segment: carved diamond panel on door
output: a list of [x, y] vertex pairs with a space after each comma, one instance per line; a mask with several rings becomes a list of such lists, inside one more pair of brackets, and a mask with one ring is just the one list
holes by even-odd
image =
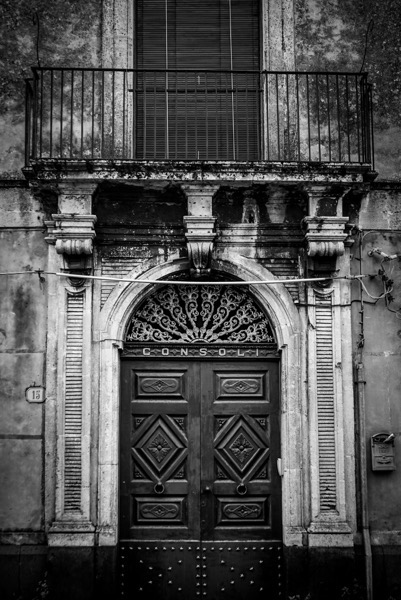
[[[269, 443], [267, 432], [262, 430], [255, 422], [255, 429], [252, 429], [246, 419], [246, 415], [240, 414], [232, 418], [218, 433], [214, 440], [215, 446], [215, 455], [217, 462], [223, 465], [227, 470], [233, 474], [233, 478], [239, 477], [243, 479], [246, 477], [250, 479], [256, 470], [261, 469], [261, 464], [265, 463], [269, 454]], [[248, 417], [251, 424], [252, 426], [252, 420]]]
[[155, 415], [145, 421], [140, 429], [134, 432], [132, 440], [132, 452], [133, 462], [135, 466], [140, 466], [142, 470], [148, 474], [149, 479], [158, 480], [162, 477], [169, 478], [184, 462], [187, 456], [187, 439], [184, 432], [178, 428], [174, 420], [165, 415]]

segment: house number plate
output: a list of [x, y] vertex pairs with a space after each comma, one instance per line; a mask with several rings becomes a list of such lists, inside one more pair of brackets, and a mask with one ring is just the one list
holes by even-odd
[[25, 389], [25, 399], [30, 403], [43, 403], [45, 399], [45, 388], [42, 386], [31, 386]]

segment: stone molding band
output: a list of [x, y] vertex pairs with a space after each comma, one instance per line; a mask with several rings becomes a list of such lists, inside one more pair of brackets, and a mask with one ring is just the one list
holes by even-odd
[[57, 254], [78, 255], [91, 255], [93, 251], [93, 240], [96, 235], [94, 226], [97, 219], [95, 215], [59, 214], [55, 214], [52, 221], [47, 221], [46, 224], [48, 228], [48, 236], [45, 238], [48, 243], [55, 244]]
[[348, 236], [345, 232], [345, 226], [348, 221], [347, 217], [324, 216], [326, 217], [304, 217], [303, 224], [306, 229], [305, 239], [307, 243], [307, 255], [312, 258], [329, 257], [335, 257], [342, 256], [345, 251], [344, 242]]

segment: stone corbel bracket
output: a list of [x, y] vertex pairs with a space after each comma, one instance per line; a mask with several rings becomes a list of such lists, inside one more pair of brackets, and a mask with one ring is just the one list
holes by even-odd
[[343, 255], [345, 250], [344, 243], [347, 237], [345, 230], [345, 226], [348, 221], [348, 217], [326, 216], [322, 217], [304, 217], [303, 224], [306, 230], [305, 239], [307, 243], [307, 253], [309, 257], [314, 258], [326, 257], [335, 258]]
[[95, 215], [65, 214], [55, 214], [52, 221], [46, 222], [48, 229], [48, 236], [45, 238], [48, 243], [55, 244], [56, 252], [63, 255], [91, 255], [93, 251], [93, 240], [96, 236], [94, 225], [97, 219]]
[[211, 261], [214, 242], [216, 238], [215, 226], [216, 218], [209, 216], [184, 216], [184, 224], [186, 228], [186, 234], [188, 255], [191, 266], [191, 272], [198, 276], [211, 273]]

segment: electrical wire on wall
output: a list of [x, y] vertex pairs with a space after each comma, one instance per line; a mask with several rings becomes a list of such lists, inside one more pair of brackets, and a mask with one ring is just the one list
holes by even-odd
[[112, 281], [118, 283], [153, 284], [184, 285], [205, 285], [222, 286], [226, 285], [231, 286], [258, 285], [273, 285], [291, 283], [307, 283], [332, 282], [342, 280], [360, 280], [360, 278], [373, 277], [370, 275], [358, 275], [334, 277], [294, 278], [267, 280], [253, 280], [245, 281], [241, 280], [219, 281], [206, 281], [202, 279], [190, 280], [149, 279], [137, 279], [96, 275], [87, 275], [65, 272], [61, 272], [45, 271], [41, 269], [26, 271], [0, 272], [0, 276], [27, 275], [38, 275], [40, 283], [44, 282], [44, 275], [50, 275], [73, 279], [91, 280]]
[[[382, 291], [378, 296], [369, 290], [367, 285], [363, 282], [362, 277], [358, 279], [364, 293], [372, 300], [374, 300], [373, 304], [376, 304], [378, 301], [383, 299], [387, 310], [395, 314], [398, 319], [401, 319], [401, 307], [397, 309], [390, 306], [395, 301], [395, 297], [393, 296], [394, 286], [393, 274], [395, 263], [394, 261], [399, 260], [401, 257], [397, 254], [387, 254], [380, 247], [375, 247], [367, 252], [369, 257], [377, 256], [381, 259], [377, 273], [373, 277], [379, 277], [382, 285]], [[362, 245], [366, 236], [373, 233], [378, 233], [374, 230], [370, 230], [364, 233], [360, 232], [360, 263], [361, 267], [360, 272], [362, 275]], [[390, 264], [390, 268], [386, 267]]]

